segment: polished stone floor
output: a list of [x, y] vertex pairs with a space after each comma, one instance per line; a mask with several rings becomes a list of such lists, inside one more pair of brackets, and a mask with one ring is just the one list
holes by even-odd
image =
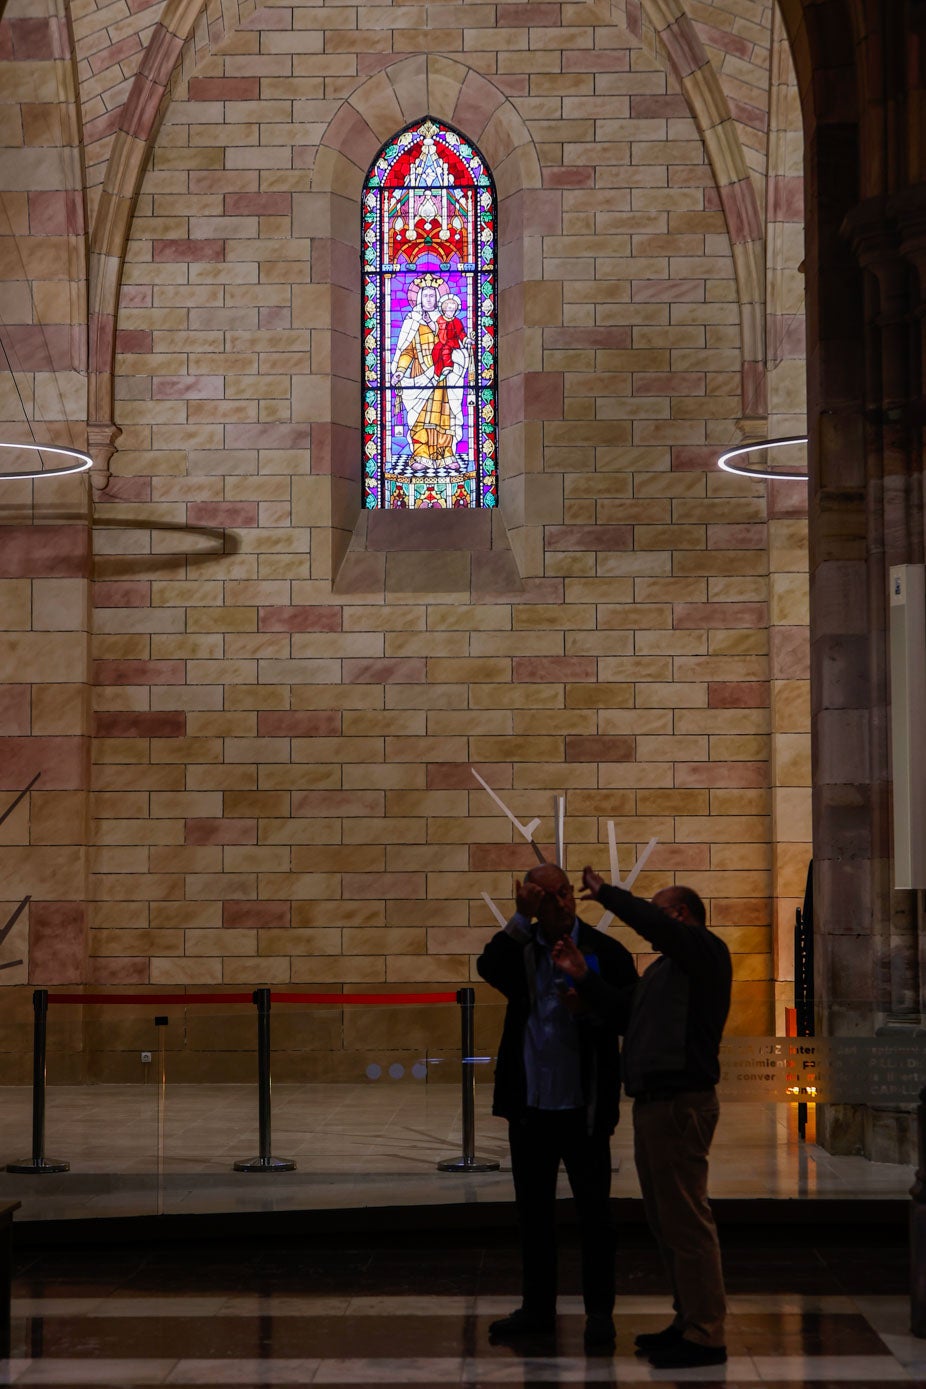
[[[48, 1098], [46, 1153], [71, 1161], [71, 1171], [57, 1177], [0, 1175], [0, 1196], [20, 1199], [11, 1360], [0, 1363], [0, 1385], [89, 1386], [298, 1385], [518, 1386], [670, 1383], [788, 1386], [926, 1384], [926, 1343], [910, 1336], [905, 1222], [911, 1170], [830, 1155], [798, 1138], [794, 1107], [727, 1103], [711, 1159], [730, 1298], [727, 1365], [720, 1370], [656, 1371], [633, 1354], [633, 1335], [665, 1325], [669, 1312], [659, 1260], [641, 1220], [622, 1217], [618, 1259], [617, 1347], [613, 1356], [587, 1356], [583, 1350], [578, 1256], [564, 1203], [558, 1330], [555, 1340], [512, 1348], [488, 1343], [488, 1324], [518, 1301], [519, 1265], [511, 1223], [489, 1213], [511, 1209], [504, 1125], [489, 1114], [489, 1088], [476, 1089], [476, 1152], [500, 1162], [496, 1173], [439, 1173], [436, 1162], [461, 1153], [460, 1093], [450, 1086], [408, 1082], [346, 1086], [280, 1085], [273, 1089], [273, 1152], [297, 1161], [294, 1173], [249, 1175], [231, 1171], [233, 1161], [256, 1152], [256, 1097], [250, 1086], [174, 1086], [163, 1094], [143, 1086], [51, 1087]], [[0, 1090], [0, 1160], [27, 1156], [31, 1137], [29, 1091]], [[615, 1194], [630, 1212], [638, 1195], [625, 1121], [614, 1138]], [[161, 1223], [94, 1219], [159, 1213], [172, 1218]], [[260, 1241], [245, 1242], [242, 1221], [261, 1218]]]
[[[461, 1099], [458, 1087], [406, 1079], [365, 1084], [282, 1084], [273, 1086], [272, 1154], [296, 1161], [293, 1173], [234, 1173], [233, 1163], [258, 1153], [256, 1087], [233, 1085], [168, 1085], [162, 1097], [156, 1085], [50, 1086], [47, 1094], [45, 1154], [71, 1163], [65, 1175], [22, 1176], [0, 1171], [0, 1199], [19, 1199], [24, 1203], [17, 1219], [28, 1221], [79, 1217], [495, 1203], [512, 1201], [505, 1123], [490, 1115], [490, 1086], [476, 1088], [476, 1156], [498, 1161], [499, 1171], [478, 1174], [437, 1171], [437, 1162], [462, 1154]], [[907, 1197], [913, 1176], [910, 1167], [869, 1162], [861, 1157], [833, 1157], [815, 1144], [798, 1141], [795, 1106], [728, 1102], [723, 1107], [712, 1154], [712, 1193], [717, 1199], [895, 1199]], [[31, 1143], [31, 1090], [27, 1087], [0, 1087], [0, 1167], [29, 1156]], [[614, 1137], [615, 1197], [639, 1197], [630, 1149], [629, 1105]]]
[[613, 1357], [583, 1353], [577, 1250], [564, 1232], [560, 1265], [561, 1294], [556, 1338], [514, 1348], [488, 1343], [487, 1324], [517, 1301], [518, 1259], [510, 1235], [394, 1235], [371, 1242], [336, 1236], [312, 1243], [281, 1239], [259, 1245], [223, 1240], [178, 1245], [23, 1248], [18, 1255], [14, 1286], [12, 1358], [0, 1364], [0, 1384], [65, 1386], [324, 1385], [518, 1386], [677, 1383], [782, 1386], [926, 1385], [926, 1342], [910, 1337], [905, 1240], [901, 1229], [854, 1232], [849, 1219], [843, 1227], [737, 1228], [723, 1233], [730, 1306], [727, 1335], [729, 1362], [721, 1370], [657, 1371], [633, 1354], [633, 1335], [664, 1326], [669, 1311], [659, 1266], [645, 1230], [622, 1230], [618, 1259], [617, 1344]]

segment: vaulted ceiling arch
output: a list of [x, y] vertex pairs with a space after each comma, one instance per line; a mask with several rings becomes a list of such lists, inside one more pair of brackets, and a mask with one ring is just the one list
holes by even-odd
[[196, 67], [245, 21], [256, 7], [256, 0], [166, 0], [161, 16], [151, 32], [145, 52], [121, 112], [118, 129], [108, 159], [101, 192], [89, 235], [89, 340], [88, 439], [98, 465], [94, 483], [104, 489], [108, 480], [108, 465], [118, 433], [113, 424], [113, 371], [116, 321], [125, 254], [137, 200], [156, 136], [168, 108], [174, 84], [185, 68]]

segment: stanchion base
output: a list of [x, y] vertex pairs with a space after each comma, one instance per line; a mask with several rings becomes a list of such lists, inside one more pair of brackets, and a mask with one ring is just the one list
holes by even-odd
[[8, 1164], [5, 1169], [7, 1172], [19, 1174], [56, 1174], [70, 1171], [70, 1164], [66, 1161], [42, 1158], [38, 1159], [23, 1160], [22, 1162]]
[[256, 1157], [250, 1160], [234, 1162], [233, 1170], [243, 1172], [282, 1172], [295, 1170], [296, 1166], [295, 1161], [270, 1157], [266, 1158]]
[[443, 1160], [437, 1164], [437, 1170], [444, 1171], [481, 1173], [501, 1170], [499, 1161], [475, 1158], [471, 1159], [461, 1156], [462, 1157]]

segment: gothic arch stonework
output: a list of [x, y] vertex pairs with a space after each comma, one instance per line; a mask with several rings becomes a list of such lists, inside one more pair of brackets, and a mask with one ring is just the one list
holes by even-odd
[[680, 0], [642, 0], [642, 7], [656, 35], [664, 57], [680, 87], [703, 140], [714, 175], [727, 226], [739, 296], [742, 343], [742, 406], [744, 416], [762, 421], [767, 411], [765, 328], [765, 242], [762, 215], [727, 98], [695, 26]]
[[152, 30], [119, 119], [89, 232], [88, 260], [89, 330], [88, 442], [97, 464], [93, 477], [94, 487], [102, 492], [109, 486], [109, 465], [119, 433], [113, 422], [113, 378], [116, 326], [124, 260], [139, 192], [178, 75], [219, 46], [255, 8], [256, 0], [168, 0]]
[[[487, 79], [457, 61], [424, 55], [401, 59], [368, 79], [346, 100], [327, 127], [314, 158], [311, 190], [295, 214], [303, 233], [312, 237], [311, 322], [307, 322], [331, 371], [319, 389], [327, 397], [324, 418], [312, 421], [311, 469], [330, 478], [329, 547], [313, 546], [313, 578], [329, 578], [339, 591], [439, 583], [450, 589], [520, 591], [523, 579], [542, 574], [542, 524], [562, 518], [561, 480], [531, 474], [526, 460], [542, 458], [542, 373], [526, 369], [539, 355], [540, 322], [531, 322], [532, 281], [541, 279], [541, 236], [561, 218], [561, 192], [543, 189], [539, 159], [524, 122], [502, 92]], [[499, 216], [499, 300], [500, 506], [498, 512], [430, 513], [424, 518], [361, 511], [360, 358], [360, 199], [367, 170], [382, 146], [403, 126], [428, 114], [450, 123], [481, 149], [496, 179]], [[429, 550], [440, 561], [436, 573], [422, 558]], [[550, 482], [559, 482], [559, 497], [551, 496]]]

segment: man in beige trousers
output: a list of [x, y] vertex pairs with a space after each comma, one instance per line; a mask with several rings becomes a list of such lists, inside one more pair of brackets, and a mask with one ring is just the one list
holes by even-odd
[[[588, 866], [583, 873], [584, 900], [594, 899], [644, 937], [661, 955], [644, 973], [635, 989], [622, 1052], [623, 1089], [633, 1100], [635, 1160], [648, 1221], [658, 1243], [672, 1283], [675, 1317], [663, 1331], [637, 1335], [636, 1347], [655, 1367], [669, 1369], [719, 1365], [727, 1360], [724, 1336], [725, 1298], [719, 1243], [707, 1193], [708, 1155], [719, 1112], [715, 1086], [719, 1078], [718, 1048], [729, 1009], [732, 972], [729, 952], [724, 942], [707, 928], [705, 906], [696, 892], [684, 886], [666, 887], [649, 902], [608, 884]], [[554, 964], [581, 982], [585, 965], [567, 938], [554, 949]]]

